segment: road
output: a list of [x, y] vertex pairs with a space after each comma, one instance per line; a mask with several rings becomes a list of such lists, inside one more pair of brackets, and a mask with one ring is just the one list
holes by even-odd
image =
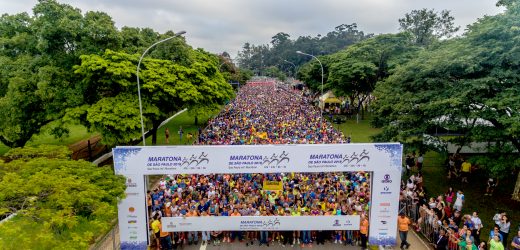
[[[283, 247], [277, 243], [272, 244], [268, 247], [264, 245], [260, 246], [258, 245], [258, 241], [255, 242], [255, 245], [251, 246], [252, 245], [246, 246], [245, 241], [241, 243], [240, 242], [230, 243], [223, 243], [219, 246], [213, 246], [213, 244], [205, 245], [201, 245], [201, 244], [189, 246], [187, 245], [181, 249], [190, 250], [229, 250], [252, 249], [302, 249], [302, 247], [297, 245], [291, 247], [290, 245]], [[426, 244], [421, 241], [415, 233], [410, 232], [408, 236], [408, 241], [411, 245], [409, 249], [414, 250], [428, 250], [433, 249]], [[338, 249], [357, 250], [362, 249], [358, 246], [346, 246], [338, 244], [327, 243], [324, 245], [315, 245], [314, 243], [312, 249], [322, 249], [333, 250]], [[385, 248], [388, 249], [399, 249], [399, 245], [392, 248]], [[398, 244], [400, 244], [400, 239], [398, 239]], [[309, 247], [305, 247], [304, 249], [309, 249]], [[371, 249], [377, 249], [375, 248], [368, 248]]]

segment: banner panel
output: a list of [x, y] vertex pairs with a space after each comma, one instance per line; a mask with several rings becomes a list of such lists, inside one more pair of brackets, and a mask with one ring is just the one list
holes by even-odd
[[283, 188], [283, 182], [281, 181], [269, 181], [265, 180], [264, 179], [262, 188], [263, 190], [276, 191], [281, 191]]
[[274, 230], [281, 231], [304, 230], [359, 230], [360, 222], [360, 215], [344, 215], [342, 216], [235, 216], [230, 217], [226, 216], [181, 217], [162, 217], [161, 222], [163, 231], [171, 232], [198, 231], [261, 231]]
[[205, 174], [228, 173], [268, 173], [291, 172], [332, 172], [355, 171], [373, 171], [385, 169], [401, 170], [401, 154], [402, 146], [397, 144], [306, 144], [304, 145], [240, 145], [212, 146], [181, 146], [141, 147], [118, 147], [114, 149], [114, 166], [117, 174], [128, 174], [141, 173], [146, 175], [169, 174]]

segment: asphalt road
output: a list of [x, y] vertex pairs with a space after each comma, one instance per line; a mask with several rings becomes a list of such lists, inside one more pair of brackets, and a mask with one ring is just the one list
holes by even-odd
[[[334, 250], [336, 249], [359, 250], [362, 248], [359, 246], [353, 246], [349, 245], [337, 244], [326, 242], [325, 245], [319, 245], [313, 244], [311, 248], [307, 246], [303, 247], [299, 245], [295, 245], [294, 248], [287, 244], [284, 248], [279, 243], [272, 244], [268, 247], [265, 245], [259, 246], [257, 241], [252, 245], [246, 246], [246, 242], [223, 243], [219, 246], [213, 246], [213, 244], [201, 245], [200, 241], [198, 245], [186, 245], [180, 249], [191, 250], [238, 250], [245, 249], [243, 250], [252, 249], [317, 249], [328, 249]], [[408, 237], [408, 241], [411, 245], [409, 249], [412, 250], [429, 250], [433, 248], [420, 240], [416, 234], [410, 231]], [[388, 249], [399, 249], [399, 245], [392, 248], [385, 248]], [[398, 239], [398, 244], [400, 244], [400, 239]], [[375, 248], [368, 248], [371, 249], [377, 249]]]

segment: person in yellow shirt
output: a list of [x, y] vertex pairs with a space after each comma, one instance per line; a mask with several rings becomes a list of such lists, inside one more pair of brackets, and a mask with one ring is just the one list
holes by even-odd
[[398, 226], [399, 234], [401, 239], [401, 243], [400, 248], [403, 249], [404, 249], [405, 244], [407, 249], [411, 246], [410, 245], [407, 241], [407, 235], [409, 228], [409, 226], [411, 223], [410, 219], [408, 217], [407, 218], [403, 212], [401, 212], [399, 217], [398, 218]]
[[160, 217], [158, 213], [156, 214], [155, 214], [153, 218], [153, 222], [151, 223], [151, 227], [154, 235], [155, 237], [157, 249], [158, 250], [160, 249], [160, 232], [161, 224], [159, 219]]
[[464, 183], [468, 183], [468, 178], [470, 174], [471, 170], [471, 163], [470, 163], [466, 160], [462, 163], [461, 168], [461, 175], [462, 177], [461, 182]]
[[360, 230], [361, 240], [361, 248], [365, 250], [366, 249], [367, 249], [368, 231], [369, 223], [368, 219], [367, 219], [365, 214], [361, 214]]

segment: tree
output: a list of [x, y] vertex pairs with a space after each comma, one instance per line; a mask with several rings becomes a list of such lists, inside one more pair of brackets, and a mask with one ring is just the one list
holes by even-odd
[[98, 167], [86, 161], [75, 161], [70, 159], [70, 152], [66, 147], [43, 145], [36, 148], [29, 147], [13, 149], [6, 154], [6, 162], [0, 161], [0, 218], [16, 213], [13, 219], [0, 224], [0, 249], [87, 249], [95, 239], [109, 230], [112, 226], [112, 222], [117, 216], [117, 207], [118, 199], [122, 198], [126, 189], [124, 177], [114, 175], [110, 168]]
[[[40, 0], [33, 10], [35, 16], [31, 17], [25, 13], [10, 15], [4, 14], [0, 19], [1, 40], [0, 61], [7, 63], [0, 69], [0, 141], [11, 147], [21, 147], [35, 134], [39, 133], [42, 127], [62, 117], [66, 109], [80, 105], [84, 99], [77, 98], [82, 95], [81, 90], [75, 83], [75, 77], [72, 70], [73, 65], [79, 62], [79, 55], [83, 53], [98, 53], [108, 48], [118, 49], [120, 45], [120, 39], [113, 22], [108, 15], [98, 12], [88, 12], [84, 17], [80, 10], [65, 4], [60, 4], [52, 0]], [[56, 127], [51, 130], [58, 135], [68, 134], [66, 129]]]
[[405, 14], [405, 17], [399, 19], [400, 28], [402, 31], [409, 32], [414, 36], [415, 44], [425, 46], [430, 44], [434, 41], [438, 39], [450, 37], [461, 28], [457, 27], [453, 24], [454, 18], [448, 10], [442, 10], [440, 13], [433, 10], [423, 9], [419, 10], [415, 10]]
[[281, 70], [274, 66], [273, 66], [266, 68], [264, 71], [264, 75], [267, 76], [277, 78], [282, 81], [284, 81], [286, 78], [286, 76]]
[[[85, 55], [81, 57], [82, 63], [75, 68], [75, 73], [82, 78], [82, 87], [86, 104], [76, 108], [68, 110], [67, 121], [78, 120], [91, 129], [101, 132], [104, 142], [109, 145], [124, 144], [135, 138], [139, 138], [140, 130], [139, 106], [136, 98], [137, 88], [135, 81], [135, 70], [139, 55], [131, 55], [124, 53], [107, 50], [104, 55]], [[143, 106], [143, 114], [152, 135], [152, 143], [156, 144], [156, 133], [160, 123], [172, 113], [180, 110], [185, 107], [198, 108], [208, 107], [212, 108], [222, 104], [233, 97], [233, 92], [231, 87], [217, 70], [217, 57], [201, 50], [194, 50], [190, 54], [192, 63], [189, 68], [167, 60], [145, 58], [141, 65], [140, 77]]]
[[401, 33], [397, 34], [391, 34], [379, 35], [369, 39], [360, 42], [329, 56], [329, 60], [330, 64], [327, 83], [327, 87], [334, 90], [339, 96], [348, 96], [350, 100], [350, 104], [356, 107], [358, 114], [363, 106], [363, 105], [375, 88], [377, 83], [385, 79], [395, 67], [409, 59], [415, 52], [417, 48], [412, 45], [410, 41], [410, 36], [406, 33]]
[[[302, 81], [306, 83], [309, 88], [314, 91], [321, 91], [322, 86], [322, 73], [320, 63], [314, 59], [305, 64], [300, 67], [297, 73], [297, 78]], [[326, 84], [328, 81], [329, 72], [329, 68], [331, 61], [330, 56], [318, 56], [323, 66], [323, 83]], [[329, 85], [326, 85], [322, 91], [326, 91]]]
[[518, 172], [520, 152], [520, 98], [520, 86], [517, 82], [520, 78], [519, 63], [516, 59], [520, 52], [516, 43], [520, 38], [516, 22], [520, 16], [518, 4], [509, 6], [504, 14], [483, 17], [469, 27], [465, 36], [442, 42], [422, 51], [412, 60], [400, 67], [384, 83], [377, 86], [376, 90], [377, 104], [375, 125], [383, 127], [383, 133], [375, 139], [380, 140], [395, 140], [407, 143], [422, 144], [422, 134], [429, 134], [437, 127], [448, 128], [452, 131], [461, 131], [462, 142], [489, 142], [489, 154], [474, 160], [496, 177], [502, 177]]
[[329, 32], [326, 36], [317, 35], [316, 37], [306, 36], [301, 36], [294, 40], [290, 39], [290, 35], [284, 32], [280, 32], [273, 36], [270, 45], [253, 45], [249, 43], [245, 43], [238, 55], [240, 67], [252, 70], [258, 74], [264, 69], [274, 66], [283, 71], [289, 71], [290, 65], [283, 61], [286, 60], [293, 62], [298, 67], [311, 60], [311, 58], [303, 57], [294, 53], [298, 50], [315, 55], [325, 55], [334, 53], [350, 45], [368, 38], [372, 36], [371, 34], [365, 34], [357, 29], [357, 25], [354, 23], [349, 25], [343, 24], [335, 27], [334, 31]]

